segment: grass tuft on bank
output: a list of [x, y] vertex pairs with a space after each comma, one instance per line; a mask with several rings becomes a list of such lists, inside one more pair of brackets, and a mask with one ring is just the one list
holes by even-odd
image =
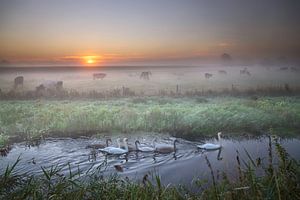
[[[61, 168], [57, 166], [53, 166], [49, 168], [42, 168], [44, 174], [40, 176], [21, 174], [16, 173], [16, 166], [19, 164], [20, 158], [11, 166], [7, 166], [0, 176], [0, 199], [70, 199], [75, 200], [80, 199], [104, 199], [106, 200], [125, 199], [208, 199], [216, 200], [223, 199], [233, 200], [234, 199], [300, 199], [300, 163], [290, 157], [277, 141], [270, 138], [269, 143], [269, 155], [266, 162], [261, 162], [260, 158], [253, 158], [248, 154], [248, 159], [242, 160], [237, 152], [235, 167], [236, 169], [237, 179], [230, 180], [224, 171], [221, 178], [216, 179], [216, 173], [207, 157], [206, 160], [211, 175], [209, 184], [204, 184], [208, 181], [198, 179], [194, 182], [198, 188], [198, 192], [193, 192], [188, 189], [180, 187], [162, 185], [160, 177], [156, 176], [152, 179], [145, 177], [139, 182], [132, 182], [128, 179], [121, 178], [113, 175], [108, 177], [103, 177], [101, 173], [97, 170], [83, 175], [79, 172], [74, 172], [70, 170], [68, 175], [61, 174]], [[256, 170], [264, 170], [263, 175], [257, 176]], [[278, 162], [274, 162], [274, 157], [278, 158]]]
[[222, 97], [206, 98], [171, 98], [147, 97], [136, 99], [132, 98], [111, 100], [93, 101], [49, 101], [45, 100], [31, 101], [0, 101], [0, 146], [14, 139], [26, 139], [37, 138], [41, 136], [48, 136], [59, 135], [64, 136], [85, 135], [89, 133], [135, 132], [139, 131], [150, 132], [167, 132], [178, 137], [193, 136], [210, 136], [219, 131], [231, 133], [241, 133], [243, 132], [259, 134], [272, 128], [278, 135], [285, 136], [290, 133], [295, 135], [299, 133], [300, 123], [300, 99], [297, 97], [270, 97], [250, 98]]

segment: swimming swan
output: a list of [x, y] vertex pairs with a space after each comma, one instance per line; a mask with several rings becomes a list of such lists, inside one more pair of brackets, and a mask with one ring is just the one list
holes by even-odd
[[143, 147], [139, 147], [138, 144], [140, 145], [140, 144], [139, 140], [136, 140], [135, 143], [136, 149], [137, 151], [146, 152], [151, 152], [155, 151], [155, 148], [145, 146]]
[[123, 139], [123, 141], [125, 145], [125, 149], [120, 148], [120, 139], [118, 138], [117, 140], [119, 147], [107, 147], [99, 150], [102, 152], [109, 154], [115, 155], [119, 155], [128, 153], [128, 147], [127, 143], [128, 139], [126, 138]]
[[[128, 150], [129, 152], [137, 150], [135, 147], [127, 143]], [[119, 139], [118, 137], [117, 141], [118, 143], [118, 147], [124, 149], [125, 149], [125, 145], [124, 144], [120, 144], [120, 141], [118, 141]]]
[[86, 146], [86, 148], [91, 148], [95, 149], [104, 148], [109, 146], [109, 142], [108, 144], [109, 141], [112, 142], [111, 139], [107, 138], [109, 139], [106, 139], [106, 145], [99, 143], [101, 144], [91, 144]]
[[218, 133], [218, 138], [219, 144], [206, 143], [202, 145], [197, 145], [198, 148], [208, 150], [216, 150], [221, 148], [222, 147], [221, 140], [221, 134], [223, 133], [219, 132]]
[[162, 153], [168, 153], [175, 152], [176, 150], [176, 143], [179, 142], [177, 139], [175, 139], [173, 145], [165, 144], [156, 144], [154, 143], [156, 140], [153, 141], [154, 149], [155, 147], [155, 152]]

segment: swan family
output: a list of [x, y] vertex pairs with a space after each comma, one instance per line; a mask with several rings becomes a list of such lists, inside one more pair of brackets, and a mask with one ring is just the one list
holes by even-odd
[[[152, 147], [148, 146], [142, 146], [140, 145], [140, 141], [138, 140], [135, 141], [135, 149], [136, 151], [145, 152], [167, 153], [175, 152], [176, 150], [176, 144], [178, 141], [176, 138], [173, 142], [173, 145], [165, 144], [155, 144], [156, 140], [157, 139], [155, 139], [152, 144], [153, 144]], [[107, 154], [114, 155], [119, 155], [126, 154], [130, 151], [131, 151], [128, 147], [128, 139], [126, 138], [123, 139], [123, 146], [119, 137], [117, 140], [117, 143], [118, 147], [108, 146], [103, 148], [99, 148], [99, 151]]]
[[[179, 142], [176, 138], [171, 146], [171, 144], [166, 144], [156, 143], [157, 141], [156, 137], [152, 142], [152, 146], [141, 146], [141, 144], [139, 140], [135, 140], [135, 148], [133, 148], [129, 149], [128, 144], [128, 139], [126, 138], [123, 139], [123, 144], [121, 144], [121, 140], [118, 137], [117, 142], [118, 147], [108, 146], [108, 141], [112, 141], [109, 139], [106, 140], [106, 147], [99, 148], [99, 152], [100, 151], [107, 154], [114, 155], [119, 155], [126, 154], [130, 151], [134, 150], [142, 152], [148, 152], [163, 153], [161, 154], [167, 153], [176, 152], [177, 149], [175, 144]], [[222, 148], [222, 143], [221, 132], [217, 133], [218, 138], [218, 142], [217, 144], [207, 143], [201, 145], [197, 145], [197, 148], [205, 150], [217, 150]]]
[[155, 144], [156, 140], [155, 138], [152, 143], [152, 147], [144, 146], [143, 147], [139, 146], [140, 144], [141, 143], [137, 140], [136, 139], [135, 146], [136, 144], [136, 149], [137, 151], [146, 152], [151, 152], [164, 153], [168, 153], [175, 152], [176, 150], [176, 144], [178, 141], [176, 138], [173, 142], [173, 145], [165, 144]]

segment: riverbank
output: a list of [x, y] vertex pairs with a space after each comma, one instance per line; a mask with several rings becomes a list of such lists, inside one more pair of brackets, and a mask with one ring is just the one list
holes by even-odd
[[29, 101], [0, 101], [0, 143], [2, 146], [15, 140], [28, 140], [45, 136], [75, 136], [117, 132], [120, 133], [126, 133], [142, 131], [147, 132], [169, 133], [178, 137], [211, 136], [220, 131], [241, 134], [241, 133], [264, 134], [272, 129], [275, 134], [282, 136], [295, 135], [299, 135], [300, 117], [300, 99], [298, 95], [291, 97], [261, 97], [257, 98], [219, 97], [207, 98], [199, 97], [167, 98], [153, 97], [114, 99], [109, 100], [93, 101], [89, 100], [83, 101], [51, 101], [47, 100]]
[[[192, 182], [199, 189], [194, 193], [188, 188], [177, 186], [164, 185], [159, 175], [152, 177], [146, 175], [138, 182], [133, 182], [128, 179], [117, 176], [104, 176], [100, 171], [89, 171], [83, 176], [79, 169], [74, 171], [70, 169], [68, 174], [66, 175], [61, 172], [62, 166], [42, 167], [43, 174], [41, 176], [24, 174], [20, 174], [15, 170], [20, 161], [19, 159], [13, 164], [7, 167], [5, 171], [0, 175], [0, 198], [7, 199], [111, 199], [299, 199], [300, 187], [299, 182], [300, 166], [298, 161], [290, 157], [286, 151], [277, 141], [269, 139], [268, 155], [264, 163], [260, 157], [256, 158], [247, 153], [247, 159], [242, 159], [237, 151], [236, 163], [234, 163], [236, 171], [236, 179], [231, 179], [225, 172], [213, 170], [215, 166], [211, 163], [209, 158], [205, 156], [206, 164], [209, 167], [210, 180], [196, 179]], [[255, 172], [263, 170], [263, 174], [259, 175]], [[275, 157], [278, 157], [278, 161], [274, 161]]]

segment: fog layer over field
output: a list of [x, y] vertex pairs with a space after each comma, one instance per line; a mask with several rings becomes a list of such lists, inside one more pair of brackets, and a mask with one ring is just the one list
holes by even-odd
[[[197, 90], [202, 91], [213, 90], [215, 91], [234, 88], [239, 90], [250, 89], [254, 89], [264, 87], [277, 87], [281, 85], [287, 84], [292, 88], [299, 88], [300, 84], [299, 74], [300, 70], [293, 67], [283, 67], [277, 66], [273, 67], [253, 66], [236, 66], [232, 67], [219, 65], [207, 65], [209, 66], [191, 67], [183, 67], [179, 68], [173, 67], [152, 67], [134, 68], [130, 67], [106, 68], [76, 68], [53, 70], [51, 68], [43, 69], [13, 70], [15, 69], [1, 71], [0, 76], [0, 88], [3, 92], [7, 92], [13, 89], [14, 81], [15, 76], [24, 76], [24, 84], [23, 88], [18, 88], [18, 91], [22, 91], [35, 90], [37, 86], [48, 81], [63, 81], [63, 87], [67, 90], [75, 90], [79, 92], [97, 91], [102, 92], [123, 87], [128, 87], [137, 94], [153, 95], [163, 90], [168, 91], [176, 91], [178, 86], [179, 92], [183, 92]], [[102, 79], [93, 80], [93, 73], [104, 73], [107, 75]], [[152, 72], [149, 76], [149, 80], [140, 77], [142, 72]], [[241, 74], [240, 71], [246, 68], [250, 74]], [[205, 77], [205, 72], [213, 75], [208, 78]]]

